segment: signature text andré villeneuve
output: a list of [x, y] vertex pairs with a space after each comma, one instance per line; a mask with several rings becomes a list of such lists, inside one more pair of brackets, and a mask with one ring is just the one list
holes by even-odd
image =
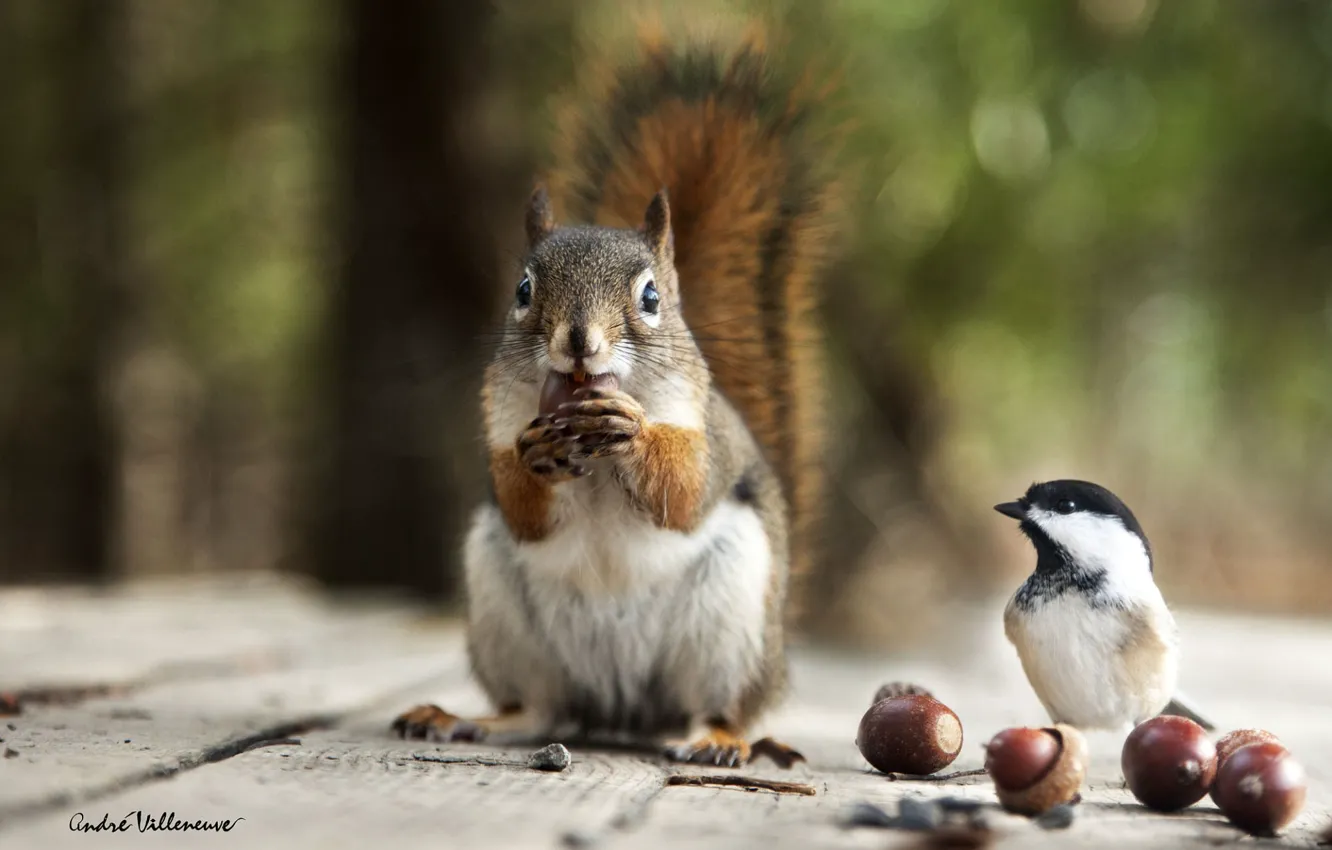
[[218, 820], [188, 820], [178, 818], [175, 812], [164, 812], [156, 815], [137, 810], [128, 813], [118, 820], [112, 819], [109, 813], [103, 814], [100, 820], [89, 819], [81, 812], [75, 813], [70, 820], [70, 830], [76, 832], [126, 832], [134, 829], [140, 832], [183, 832], [190, 831], [213, 832], [230, 832], [243, 818], [234, 818]]

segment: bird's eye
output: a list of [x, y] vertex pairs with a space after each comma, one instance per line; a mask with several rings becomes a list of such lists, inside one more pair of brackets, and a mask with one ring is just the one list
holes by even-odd
[[525, 308], [530, 306], [532, 298], [532, 285], [529, 276], [524, 275], [517, 287], [516, 294], [516, 303], [519, 308]]
[[1062, 499], [1057, 502], [1055, 506], [1056, 511], [1061, 514], [1070, 514], [1074, 512], [1077, 507], [1074, 501], [1070, 499]]
[[644, 313], [650, 315], [656, 315], [659, 311], [660, 301], [658, 293], [654, 282], [649, 281], [644, 288], [640, 300], [640, 310]]

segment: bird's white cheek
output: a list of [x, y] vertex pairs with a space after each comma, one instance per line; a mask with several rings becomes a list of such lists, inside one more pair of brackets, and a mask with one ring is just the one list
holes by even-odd
[[1032, 509], [1028, 518], [1039, 527], [1078, 563], [1085, 566], [1101, 566], [1107, 568], [1147, 566], [1146, 551], [1139, 537], [1127, 529], [1117, 517], [1086, 513], [1063, 514]]

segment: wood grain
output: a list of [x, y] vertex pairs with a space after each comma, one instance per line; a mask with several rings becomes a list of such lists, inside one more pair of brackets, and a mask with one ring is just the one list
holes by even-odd
[[[295, 588], [127, 588], [109, 596], [77, 591], [46, 595], [0, 593], [0, 668], [0, 692], [52, 683], [136, 681], [133, 691], [62, 704], [32, 705], [16, 717], [0, 718], [0, 737], [18, 756], [0, 760], [0, 847], [138, 846], [157, 840], [165, 846], [344, 847], [610, 847], [920, 847], [918, 835], [845, 825], [848, 810], [862, 801], [893, 811], [902, 797], [962, 797], [982, 802], [997, 847], [1206, 847], [1249, 844], [1207, 804], [1174, 816], [1150, 815], [1133, 803], [1118, 774], [1118, 736], [1093, 734], [1090, 780], [1071, 830], [1048, 833], [998, 810], [984, 775], [929, 782], [896, 781], [868, 770], [853, 744], [856, 726], [877, 687], [890, 679], [920, 681], [964, 718], [966, 741], [952, 771], [980, 768], [983, 741], [1004, 726], [1043, 722], [1043, 714], [1001, 632], [1002, 602], [956, 614], [962, 650], [901, 657], [856, 657], [814, 647], [794, 649], [792, 698], [753, 732], [780, 736], [809, 758], [789, 771], [759, 760], [738, 771], [668, 764], [652, 753], [569, 745], [574, 759], [568, 770], [549, 774], [526, 767], [530, 747], [402, 742], [387, 734], [394, 715], [420, 701], [471, 714], [488, 708], [466, 675], [461, 633], [455, 624], [424, 620], [412, 609], [386, 605], [334, 605]], [[1332, 669], [1308, 660], [1332, 657], [1332, 626], [1181, 613], [1186, 691], [1227, 729], [1255, 724], [1276, 731], [1304, 763], [1313, 781], [1308, 806], [1287, 838], [1307, 847], [1327, 824], [1332, 752]], [[244, 817], [230, 834], [78, 834], [68, 828], [75, 812], [95, 820], [138, 810], [194, 818]], [[714, 784], [720, 774], [744, 788], [791, 782], [815, 794], [747, 793]], [[1248, 670], [1243, 688], [1232, 681], [1237, 668]]]

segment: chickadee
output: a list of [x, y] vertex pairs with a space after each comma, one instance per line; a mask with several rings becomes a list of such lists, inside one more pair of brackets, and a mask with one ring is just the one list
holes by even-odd
[[1032, 485], [1020, 500], [996, 505], [996, 511], [1020, 521], [1020, 528], [1037, 550], [1036, 569], [1010, 599], [1005, 611], [1005, 633], [1015, 647], [1029, 682], [1053, 721], [1087, 729], [1119, 729], [1162, 713], [1182, 714], [1209, 728], [1213, 727], [1177, 698], [1178, 648], [1176, 623], [1153, 579], [1153, 557], [1147, 536], [1129, 508], [1107, 489], [1085, 481], [1060, 480]]

